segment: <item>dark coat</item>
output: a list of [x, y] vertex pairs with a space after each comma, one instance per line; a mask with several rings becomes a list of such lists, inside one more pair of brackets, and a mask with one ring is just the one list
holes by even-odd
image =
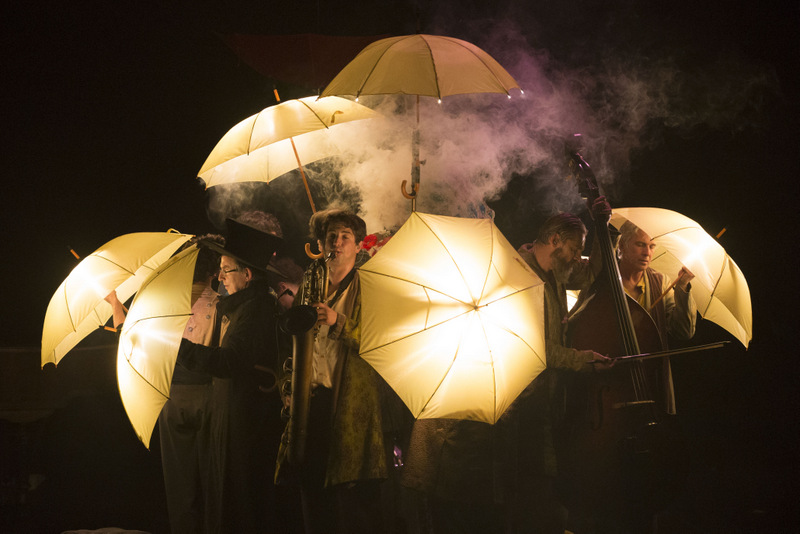
[[276, 386], [279, 355], [278, 342], [281, 337], [277, 326], [278, 304], [265, 282], [256, 279], [246, 288], [220, 300], [217, 313], [222, 319], [219, 347], [206, 347], [183, 340], [177, 360], [188, 369], [206, 372], [216, 377], [230, 379], [227, 451], [224, 455], [227, 461], [223, 516], [226, 530], [233, 532], [269, 532], [269, 526], [274, 524], [274, 492], [272, 477], [283, 424], [280, 418], [281, 402]]

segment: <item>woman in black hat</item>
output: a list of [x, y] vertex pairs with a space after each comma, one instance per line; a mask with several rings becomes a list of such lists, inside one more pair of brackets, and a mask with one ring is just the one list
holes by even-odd
[[266, 280], [269, 262], [282, 242], [280, 238], [228, 218], [228, 232], [225, 246], [210, 244], [221, 253], [219, 279], [229, 294], [218, 303], [219, 342], [208, 347], [183, 340], [177, 362], [191, 370], [206, 372], [215, 377], [229, 379], [227, 436], [218, 452], [224, 459], [224, 482], [218, 493], [223, 503], [221, 532], [278, 532], [282, 530], [277, 523], [274, 486], [272, 478], [283, 424], [280, 419], [281, 403], [277, 387], [276, 372], [279, 363], [277, 317], [280, 307]]

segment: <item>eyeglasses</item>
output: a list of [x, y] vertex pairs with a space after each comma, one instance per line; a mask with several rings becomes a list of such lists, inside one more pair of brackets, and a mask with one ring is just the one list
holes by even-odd
[[224, 269], [224, 268], [220, 270], [220, 274], [226, 274], [226, 275], [232, 272], [236, 272], [240, 271], [240, 268]]

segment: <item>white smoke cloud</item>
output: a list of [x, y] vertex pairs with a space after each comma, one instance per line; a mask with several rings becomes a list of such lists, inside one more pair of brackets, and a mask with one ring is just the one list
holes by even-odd
[[[519, 200], [545, 215], [557, 211], [578, 211], [584, 208], [574, 185], [565, 181], [566, 167], [564, 140], [576, 133], [582, 133], [584, 157], [590, 162], [604, 193], [614, 201], [625, 196], [631, 159], [636, 150], [656, 145], [664, 128], [689, 129], [702, 125], [719, 128], [757, 125], [760, 104], [773, 87], [774, 80], [757, 66], [740, 66], [733, 59], [711, 68], [684, 69], [667, 53], [660, 57], [617, 53], [612, 50], [597, 50], [592, 63], [570, 62], [529, 44], [530, 37], [509, 21], [483, 21], [472, 26], [461, 23], [462, 37], [474, 29], [474, 39], [467, 39], [490, 53], [517, 80], [524, 93], [512, 89], [511, 98], [498, 94], [476, 94], [445, 97], [441, 103], [430, 97], [419, 97], [421, 177], [416, 209], [422, 212], [462, 216], [487, 215], [486, 201], [501, 195], [513, 177], [521, 176], [533, 182], [534, 197]], [[411, 202], [401, 195], [401, 182], [411, 181], [412, 141], [417, 107], [415, 96], [390, 95], [362, 97], [360, 102], [381, 112], [379, 118], [347, 124], [330, 130], [343, 154], [315, 165], [308, 173], [322, 187], [327, 204], [354, 205], [353, 191], [357, 192], [359, 211], [372, 233], [398, 228], [411, 212]], [[448, 35], [444, 26], [437, 34]]]

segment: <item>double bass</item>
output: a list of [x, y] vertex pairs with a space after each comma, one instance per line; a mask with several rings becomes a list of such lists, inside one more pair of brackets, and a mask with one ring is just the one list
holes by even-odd
[[[622, 358], [611, 369], [568, 376], [565, 396], [566, 410], [565, 422], [559, 429], [559, 471], [568, 496], [567, 503], [571, 514], [587, 517], [609, 517], [626, 531], [648, 521], [670, 493], [673, 456], [678, 449], [673, 442], [673, 433], [664, 420], [663, 402], [656, 397], [663, 362], [660, 358], [649, 360]], [[624, 291], [611, 234], [608, 227], [609, 216], [594, 213], [594, 246], [599, 248], [603, 263], [602, 271], [590, 289], [582, 295], [577, 308], [567, 323], [568, 345], [580, 350], [591, 350], [614, 358], [626, 357], [663, 350], [662, 337], [651, 315]], [[601, 195], [593, 171], [577, 150], [568, 150], [571, 174], [578, 182], [581, 193], [590, 205]]]

